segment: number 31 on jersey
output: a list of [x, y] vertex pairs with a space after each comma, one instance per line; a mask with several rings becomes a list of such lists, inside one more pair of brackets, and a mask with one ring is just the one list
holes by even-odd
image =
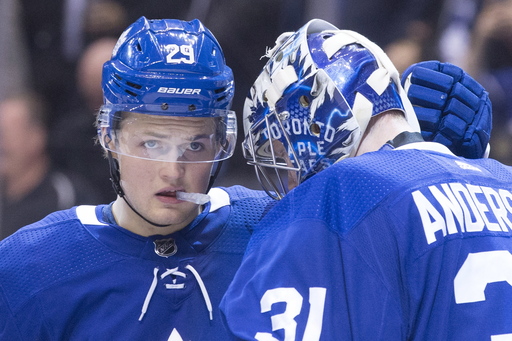
[[[273, 304], [281, 302], [286, 303], [286, 309], [283, 313], [271, 316], [272, 331], [283, 329], [285, 337], [283, 341], [294, 341], [296, 334], [297, 324], [294, 318], [300, 314], [303, 302], [303, 296], [294, 288], [277, 288], [275, 289], [267, 290], [260, 301], [261, 309], [261, 313], [269, 312]], [[326, 292], [326, 288], [317, 287], [309, 288], [309, 298], [310, 310], [303, 339], [310, 341], [319, 340], [322, 328], [322, 324], [325, 302]], [[268, 333], [259, 332], [255, 334], [255, 339], [259, 341], [278, 341]]]

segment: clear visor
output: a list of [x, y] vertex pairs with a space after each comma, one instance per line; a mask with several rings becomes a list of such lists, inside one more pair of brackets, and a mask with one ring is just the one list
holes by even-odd
[[216, 109], [209, 112], [209, 117], [194, 117], [177, 114], [173, 115], [169, 113], [164, 114], [158, 113], [154, 114], [122, 111], [111, 112], [107, 110], [100, 113], [99, 136], [101, 144], [105, 149], [114, 153], [142, 159], [170, 162], [195, 163], [222, 161], [232, 156], [236, 143], [236, 118], [233, 111]]
[[275, 112], [268, 115], [260, 122], [252, 127], [246, 137], [243, 143], [243, 152], [248, 164], [255, 166], [256, 174], [263, 189], [272, 197], [276, 199], [282, 199], [287, 192], [299, 184], [300, 165], [299, 160], [291, 144], [287, 133]]

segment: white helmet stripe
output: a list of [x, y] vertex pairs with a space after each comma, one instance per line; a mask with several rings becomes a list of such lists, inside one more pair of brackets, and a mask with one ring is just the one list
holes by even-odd
[[280, 99], [284, 91], [289, 85], [298, 81], [298, 77], [294, 68], [291, 64], [281, 69], [278, 70], [271, 75], [271, 86], [267, 90], [266, 95], [268, 102], [271, 107], [274, 107], [276, 102]]
[[333, 55], [337, 52], [343, 47], [350, 44], [359, 42], [355, 38], [349, 35], [345, 34], [346, 31], [336, 31], [340, 32], [327, 39], [325, 41], [322, 47], [328, 58], [331, 59]]
[[390, 81], [390, 76], [387, 70], [383, 68], [378, 68], [380, 69], [375, 70], [368, 78], [366, 82], [367, 82], [368, 86], [369, 84], [375, 92], [380, 95], [386, 90], [389, 85]]

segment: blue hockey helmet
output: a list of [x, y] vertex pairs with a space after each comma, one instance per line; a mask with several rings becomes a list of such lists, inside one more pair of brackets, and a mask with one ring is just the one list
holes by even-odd
[[[273, 197], [280, 198], [290, 189], [336, 162], [355, 154], [371, 117], [390, 110], [401, 110], [415, 131], [419, 131], [419, 126], [413, 109], [400, 83], [398, 72], [385, 53], [375, 44], [356, 32], [338, 29], [324, 20], [313, 19], [295, 33], [285, 33], [279, 37], [274, 48], [267, 52], [268, 61], [249, 92], [244, 105], [244, 155], [248, 163], [255, 166], [258, 178], [264, 189]], [[287, 179], [282, 177], [283, 169]]]
[[[234, 93], [234, 80], [232, 70], [226, 65], [222, 49], [214, 36], [199, 20], [185, 21], [170, 19], [149, 20], [142, 16], [123, 32], [113, 50], [112, 58], [103, 65], [102, 84], [105, 104], [101, 107], [98, 119], [98, 128], [99, 140], [105, 149], [120, 154], [149, 159], [178, 162], [211, 162], [224, 160], [232, 155], [236, 142], [236, 117], [234, 112], [230, 110]], [[201, 141], [213, 152], [197, 154], [198, 144], [190, 141], [195, 138], [184, 135], [181, 139], [170, 141], [165, 140], [151, 141], [151, 150], [141, 150], [134, 147], [134, 139], [140, 138], [140, 134], [122, 132], [121, 125], [129, 118], [130, 122], [152, 119], [151, 124], [165, 123], [165, 119], [170, 117], [183, 118], [182, 123], [191, 122], [195, 129], [198, 122], [204, 122], [204, 126], [215, 126], [214, 131]], [[172, 155], [163, 151], [177, 148], [180, 149]]]

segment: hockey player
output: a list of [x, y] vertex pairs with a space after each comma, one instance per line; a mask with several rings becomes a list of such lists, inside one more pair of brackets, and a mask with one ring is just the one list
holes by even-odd
[[[283, 198], [267, 214], [255, 229], [241, 265], [221, 304], [221, 309], [234, 340], [504, 340], [512, 336], [512, 169], [488, 158], [474, 160], [457, 157], [440, 143], [423, 141], [415, 114], [400, 84], [396, 69], [380, 48], [356, 32], [339, 30], [324, 21], [313, 20], [292, 35], [284, 36], [268, 54], [270, 58], [248, 95], [244, 112], [245, 141], [244, 151], [249, 163], [255, 165], [261, 182], [270, 194]], [[472, 88], [466, 74], [459, 79], [452, 92], [425, 98], [427, 102], [446, 101], [455, 108], [476, 106], [481, 113], [490, 110], [484, 93], [448, 99], [462, 87]], [[485, 150], [485, 144], [475, 143], [479, 138], [473, 126], [462, 143]], [[459, 69], [448, 64], [426, 64], [425, 70]], [[468, 128], [468, 122], [444, 132], [449, 136], [457, 136], [454, 130]], [[461, 109], [458, 117], [465, 121], [468, 110]], [[483, 123], [469, 119], [469, 126]]]
[[231, 156], [236, 140], [236, 118], [230, 108], [234, 90], [233, 75], [215, 38], [198, 20], [187, 22], [176, 20], [146, 20], [143, 16], [123, 33], [103, 71], [104, 104], [98, 116], [98, 137], [111, 165], [112, 177], [118, 197], [111, 205], [81, 206], [51, 214], [43, 220], [22, 229], [0, 244], [0, 340], [223, 340], [227, 337], [218, 310], [219, 302], [240, 262], [253, 224], [258, 221], [272, 200], [261, 191], [253, 191], [241, 187], [213, 188], [206, 194], [218, 163]]

